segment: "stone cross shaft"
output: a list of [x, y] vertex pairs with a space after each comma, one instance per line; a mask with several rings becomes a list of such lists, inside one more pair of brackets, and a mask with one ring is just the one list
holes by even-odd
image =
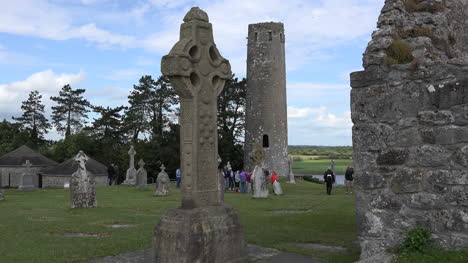
[[219, 53], [214, 42], [211, 24], [206, 13], [198, 8], [193, 8], [184, 18], [184, 22], [180, 28], [180, 39], [174, 46], [168, 55], [163, 57], [161, 68], [163, 75], [168, 76], [171, 83], [180, 97], [181, 153], [181, 169], [184, 173], [182, 188], [183, 194], [182, 207], [195, 207], [219, 205], [218, 195], [217, 162], [217, 97], [224, 87], [225, 81], [231, 77], [231, 71], [229, 61], [223, 58]]
[[129, 168], [133, 168], [135, 167], [134, 164], [134, 158], [136, 154], [136, 152], [133, 146], [133, 144], [128, 152], [130, 158], [129, 167]]
[[86, 169], [86, 164], [89, 158], [88, 157], [83, 151], [79, 151], [75, 158], [75, 161], [78, 162], [80, 168], [84, 170]]
[[161, 172], [165, 172], [166, 167], [165, 167], [163, 163], [160, 168], [161, 170]]
[[24, 164], [22, 166], [26, 167], [26, 172], [29, 173], [30, 173], [30, 169], [32, 164], [31, 164], [29, 160], [26, 160]]

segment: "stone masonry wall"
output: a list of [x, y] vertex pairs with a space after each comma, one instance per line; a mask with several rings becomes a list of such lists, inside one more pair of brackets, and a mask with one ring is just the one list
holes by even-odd
[[468, 241], [468, 35], [467, 18], [468, 0], [386, 0], [378, 22], [378, 30], [374, 32], [363, 58], [364, 71], [351, 73], [351, 107], [353, 124], [353, 141], [358, 230], [361, 247], [361, 258], [365, 259], [400, 243], [408, 229], [421, 225], [429, 229], [440, 246], [447, 248], [468, 247]]
[[[43, 188], [64, 188], [64, 184], [66, 183], [70, 183], [71, 176], [56, 176], [46, 175], [48, 176], [43, 176]], [[108, 186], [108, 180], [107, 176], [95, 176], [95, 182], [96, 186]]]
[[285, 57], [285, 45], [284, 27], [282, 23], [269, 23], [249, 24], [248, 35], [247, 74], [245, 136], [244, 159], [244, 168], [248, 171], [253, 171], [254, 164], [250, 157], [251, 154], [257, 144], [263, 146], [263, 135], [268, 136], [269, 143], [269, 147], [263, 148], [265, 151], [265, 168], [276, 171], [279, 176], [289, 176], [289, 171], [287, 146], [288, 148], [287, 117], [286, 84]]

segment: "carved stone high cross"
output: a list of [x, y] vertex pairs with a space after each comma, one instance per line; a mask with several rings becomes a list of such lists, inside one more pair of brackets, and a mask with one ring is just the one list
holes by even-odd
[[161, 170], [161, 172], [165, 172], [166, 167], [165, 167], [163, 163], [160, 168]]
[[134, 158], [136, 154], [136, 152], [133, 145], [132, 145], [129, 151], [128, 152], [130, 158], [129, 167], [130, 168], [134, 168]]
[[183, 197], [182, 206], [186, 208], [217, 205], [221, 203], [218, 199], [217, 158], [217, 97], [224, 87], [225, 81], [231, 77], [230, 63], [220, 55], [213, 40], [212, 26], [209, 22], [208, 15], [197, 7], [193, 7], [186, 15], [180, 30], [180, 39], [174, 46], [168, 55], [163, 57], [161, 68], [163, 74], [169, 77], [171, 83], [180, 97], [181, 151], [181, 169], [185, 172], [182, 187]]

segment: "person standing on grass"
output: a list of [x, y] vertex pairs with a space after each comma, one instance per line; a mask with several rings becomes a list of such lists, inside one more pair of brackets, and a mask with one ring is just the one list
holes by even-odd
[[346, 193], [352, 193], [353, 187], [353, 174], [354, 172], [353, 167], [350, 167], [348, 166], [346, 171], [345, 174], [346, 189], [347, 189]]
[[240, 192], [240, 172], [239, 170], [235, 172], [235, 190], [236, 192]]
[[113, 162], [110, 166], [109, 165], [107, 169], [108, 175], [108, 185], [111, 186], [115, 176], [115, 171]]
[[241, 189], [240, 192], [242, 193], [246, 193], [247, 174], [245, 171], [241, 171], [240, 175], [239, 173], [240, 185]]
[[331, 195], [332, 187], [332, 186], [335, 182], [335, 175], [331, 168], [328, 168], [326, 172], [324, 174], [324, 181], [326, 184], [326, 191], [328, 195]]
[[181, 171], [179, 167], [176, 171], [176, 180], [177, 182], [176, 187], [179, 188], [180, 188], [181, 180]]
[[229, 168], [228, 170], [229, 178], [229, 190], [234, 190], [234, 179], [235, 175], [233, 170], [231, 169], [233, 168]]

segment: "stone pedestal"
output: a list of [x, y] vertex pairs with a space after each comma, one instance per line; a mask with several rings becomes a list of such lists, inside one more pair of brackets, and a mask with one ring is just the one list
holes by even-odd
[[191, 209], [183, 209], [179, 208], [168, 210], [160, 219], [159, 224], [155, 227], [153, 242], [153, 248], [150, 262], [173, 263], [193, 263], [197, 262], [204, 263], [235, 263], [247, 262], [246, 244], [243, 237], [243, 231], [239, 217], [232, 207], [225, 206], [214, 206], [210, 207], [203, 207]]
[[267, 178], [264, 174], [263, 170], [259, 166], [255, 166], [253, 173], [251, 178], [253, 186], [253, 197], [256, 198], [268, 198], [269, 194], [267, 179]]
[[169, 184], [170, 180], [168, 175], [165, 171], [165, 167], [163, 164], [161, 167], [161, 172], [158, 174], [156, 182], [156, 190], [154, 194], [156, 196], [165, 196], [169, 194]]
[[88, 158], [81, 150], [75, 158], [75, 161], [79, 162], [79, 167], [76, 172], [72, 174], [70, 182], [70, 198], [71, 208], [80, 208], [95, 207], [97, 206], [96, 195], [95, 179], [93, 174], [88, 173], [86, 169], [86, 163], [88, 160]]

